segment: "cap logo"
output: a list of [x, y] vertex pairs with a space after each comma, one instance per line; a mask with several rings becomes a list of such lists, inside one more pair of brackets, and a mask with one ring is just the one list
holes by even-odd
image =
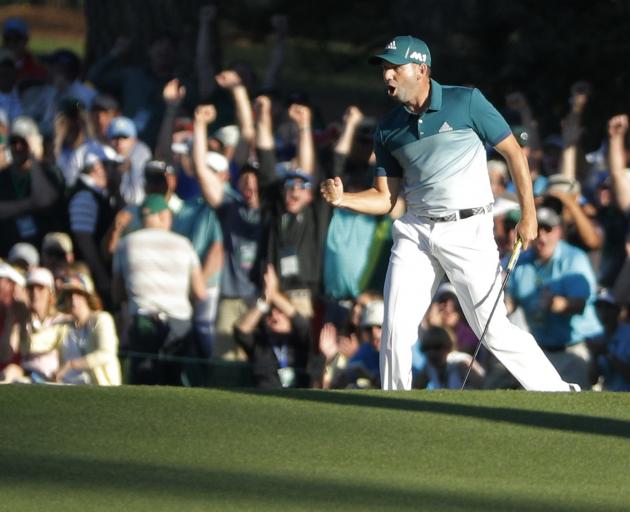
[[427, 59], [427, 55], [419, 52], [418, 51], [414, 51], [409, 55], [409, 59], [416, 60], [424, 63]]
[[395, 40], [393, 40], [384, 48], [387, 50], [395, 50], [397, 49]]

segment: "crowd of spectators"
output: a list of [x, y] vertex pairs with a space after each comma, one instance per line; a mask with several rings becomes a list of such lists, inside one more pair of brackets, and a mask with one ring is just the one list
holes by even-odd
[[[4, 20], [0, 56], [0, 381], [102, 385], [133, 384], [203, 385], [214, 368], [216, 385], [249, 384], [265, 387], [379, 388], [380, 331], [383, 320], [382, 291], [391, 244], [391, 225], [406, 210], [402, 199], [389, 215], [377, 217], [333, 209], [319, 197], [318, 184], [325, 178], [342, 177], [346, 191], [371, 187], [374, 164], [371, 139], [377, 121], [353, 104], [328, 124], [315, 123], [316, 108], [305, 93], [284, 95], [278, 81], [288, 26], [286, 17], [274, 16], [275, 44], [263, 82], [244, 63], [213, 71], [208, 44], [214, 9], [205, 6], [200, 13], [197, 78], [177, 76], [177, 38], [161, 33], [149, 44], [145, 66], [127, 66], [119, 63], [130, 43], [122, 38], [87, 70], [77, 54], [64, 48], [38, 59], [28, 50], [29, 28], [21, 18]], [[556, 133], [540, 133], [534, 113], [522, 92], [510, 93], [501, 108], [529, 163], [537, 203], [538, 239], [522, 256], [510, 279], [505, 299], [513, 321], [529, 329], [564, 379], [588, 389], [630, 390], [630, 240], [629, 236], [630, 188], [627, 115], [612, 116], [600, 148], [587, 154], [581, 144], [583, 113], [593, 92], [581, 81], [569, 91], [570, 106]], [[478, 341], [463, 314], [451, 283], [442, 283], [419, 327], [414, 349], [414, 386], [421, 388], [460, 388]], [[520, 211], [505, 162], [488, 148], [488, 171], [494, 195], [495, 236], [501, 256], [510, 257]], [[471, 368], [468, 387], [489, 389], [519, 387], [498, 361], [483, 349]]]

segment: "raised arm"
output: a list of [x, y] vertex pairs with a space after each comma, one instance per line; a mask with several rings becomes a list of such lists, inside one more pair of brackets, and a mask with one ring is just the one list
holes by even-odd
[[290, 118], [297, 124], [299, 132], [297, 152], [298, 166], [301, 170], [309, 174], [314, 174], [315, 170], [315, 152], [311, 122], [312, 114], [310, 108], [306, 106], [297, 104], [292, 104], [289, 108], [288, 113]]
[[354, 193], [344, 192], [343, 186], [341, 178], [337, 177], [323, 181], [320, 187], [320, 190], [323, 197], [330, 205], [351, 210], [360, 213], [375, 215], [383, 215], [388, 213], [395, 207], [398, 197], [402, 179], [396, 177], [376, 176], [373, 188]]
[[358, 126], [364, 118], [364, 114], [357, 106], [351, 105], [346, 110], [343, 117], [343, 128], [334, 150], [336, 154], [348, 156], [351, 152], [355, 134]]
[[245, 139], [250, 146], [254, 143], [255, 135], [255, 130], [253, 118], [253, 112], [247, 90], [240, 77], [236, 71], [230, 70], [225, 70], [218, 74], [215, 78], [218, 85], [223, 88], [230, 91], [234, 102], [240, 133], [241, 139]]
[[161, 125], [155, 150], [155, 158], [161, 160], [170, 161], [171, 157], [171, 144], [172, 140], [174, 123], [181, 103], [185, 97], [186, 93], [185, 87], [181, 85], [178, 79], [173, 79], [166, 84], [163, 90], [163, 97], [165, 105], [165, 110]]
[[612, 117], [608, 123], [609, 149], [609, 170], [611, 178], [611, 185], [615, 199], [619, 207], [624, 211], [630, 210], [630, 179], [626, 173], [626, 158], [625, 139], [628, 129], [628, 116], [624, 114]]
[[199, 13], [199, 26], [197, 39], [196, 58], [196, 68], [198, 80], [198, 85], [199, 97], [203, 99], [209, 98], [215, 90], [215, 82], [213, 78], [215, 74], [215, 52], [212, 27], [215, 21], [217, 9], [214, 4], [201, 6]]
[[286, 42], [286, 38], [288, 31], [288, 18], [286, 15], [276, 14], [271, 17], [271, 24], [275, 31], [275, 44], [272, 50], [263, 85], [263, 90], [270, 90], [276, 87], [284, 61]]
[[202, 194], [207, 203], [213, 208], [217, 208], [223, 200], [224, 194], [224, 185], [214, 172], [208, 170], [206, 165], [207, 145], [207, 126], [216, 119], [216, 108], [212, 105], [201, 105], [196, 108], [194, 116], [193, 143], [193, 157], [195, 173], [199, 183]]

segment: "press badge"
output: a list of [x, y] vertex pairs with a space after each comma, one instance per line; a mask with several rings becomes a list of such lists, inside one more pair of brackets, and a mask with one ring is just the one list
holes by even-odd
[[299, 266], [299, 262], [298, 257], [294, 249], [288, 249], [290, 250], [285, 250], [280, 253], [280, 271], [281, 277], [285, 278], [293, 276], [298, 275], [300, 271]]

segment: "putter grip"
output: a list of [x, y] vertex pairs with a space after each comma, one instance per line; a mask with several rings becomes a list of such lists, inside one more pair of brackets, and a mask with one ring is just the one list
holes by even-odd
[[519, 257], [521, 250], [522, 246], [522, 242], [519, 237], [514, 245], [513, 252], [507, 266], [507, 271], [509, 272], [512, 270], [516, 263]]

